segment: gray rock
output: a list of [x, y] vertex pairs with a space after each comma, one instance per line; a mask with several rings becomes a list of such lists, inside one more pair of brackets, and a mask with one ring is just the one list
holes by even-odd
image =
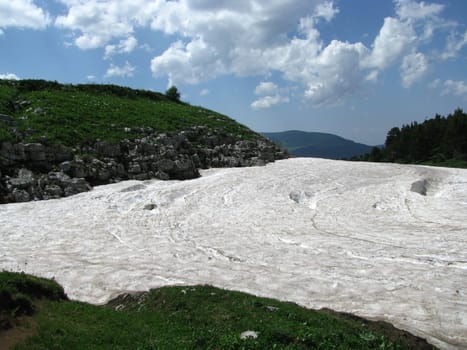
[[59, 184], [63, 184], [68, 182], [71, 180], [69, 176], [63, 172], [61, 171], [57, 172], [49, 172], [47, 176], [48, 180], [50, 183]]
[[156, 165], [156, 169], [163, 172], [168, 173], [172, 172], [175, 166], [175, 162], [169, 159], [164, 159], [154, 164]]
[[113, 157], [111, 158], [120, 157], [121, 155], [121, 149], [119, 144], [111, 144], [104, 142], [98, 142], [96, 145], [96, 153], [99, 155], [106, 157]]
[[83, 192], [87, 192], [93, 188], [84, 180], [86, 179], [78, 178], [74, 178], [65, 183], [64, 194], [65, 196], [69, 196], [75, 194]]
[[157, 171], [155, 174], [155, 178], [162, 180], [169, 180], [170, 178], [170, 176], [166, 173], [162, 171]]
[[63, 189], [60, 186], [52, 184], [50, 185], [46, 185], [44, 190], [43, 199], [56, 199], [62, 197], [64, 193]]
[[31, 197], [27, 191], [18, 188], [14, 188], [10, 196], [12, 200], [10, 201], [18, 203], [23, 202], [27, 202], [31, 200]]
[[32, 143], [30, 144], [25, 144], [24, 147], [25, 152], [26, 156], [26, 159], [32, 162], [41, 162], [46, 160], [46, 155], [45, 148], [42, 144], [38, 143]]
[[21, 168], [23, 169], [19, 169], [17, 177], [11, 178], [9, 180], [9, 185], [15, 188], [22, 189], [26, 189], [34, 184], [35, 179], [33, 174], [32, 171], [28, 170], [29, 169]]

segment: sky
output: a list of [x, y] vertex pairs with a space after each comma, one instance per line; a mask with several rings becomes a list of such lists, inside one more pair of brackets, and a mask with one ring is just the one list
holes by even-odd
[[138, 0], [0, 0], [0, 79], [44, 79], [67, 83], [107, 83], [163, 92], [174, 84], [181, 93], [184, 101], [212, 109], [227, 115], [259, 132], [297, 130], [327, 132], [370, 145], [383, 144], [389, 128], [416, 121], [420, 122], [437, 114], [446, 115], [458, 108], [467, 109], [467, 0], [419, 1], [415, 0]]

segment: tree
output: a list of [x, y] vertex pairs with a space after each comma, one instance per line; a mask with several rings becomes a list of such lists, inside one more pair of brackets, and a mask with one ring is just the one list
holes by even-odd
[[171, 86], [165, 93], [167, 97], [171, 100], [175, 101], [176, 102], [180, 102], [180, 94], [178, 90], [175, 86]]

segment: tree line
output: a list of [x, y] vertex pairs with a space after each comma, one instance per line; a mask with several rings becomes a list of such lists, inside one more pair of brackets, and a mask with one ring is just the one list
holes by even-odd
[[442, 163], [453, 160], [462, 162], [467, 161], [467, 114], [461, 109], [457, 109], [451, 114], [445, 117], [438, 114], [433, 118], [428, 119], [421, 123], [413, 122], [400, 128], [395, 126], [388, 132], [385, 143], [383, 147], [374, 147], [371, 152], [358, 157], [353, 157], [352, 160], [395, 162], [400, 163]]

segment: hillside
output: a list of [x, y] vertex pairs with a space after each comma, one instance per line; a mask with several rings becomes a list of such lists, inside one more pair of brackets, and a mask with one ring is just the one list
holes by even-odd
[[207, 286], [188, 286], [166, 287], [144, 292], [121, 295], [102, 307], [68, 300], [62, 289], [56, 282], [22, 274], [0, 272], [0, 294], [9, 302], [0, 305], [7, 307], [0, 310], [0, 349], [16, 345], [15, 349], [65, 349], [69, 350], [94, 349], [222, 349], [307, 349], [311, 347], [319, 349], [350, 349], [401, 350], [405, 349], [430, 350], [434, 348], [422, 340], [382, 322], [374, 322], [325, 310], [307, 310], [297, 305]]
[[361, 156], [358, 160], [367, 160], [375, 162], [381, 161], [386, 162], [407, 163], [411, 163], [451, 167], [467, 168], [467, 114], [461, 109], [457, 109], [453, 113], [446, 116], [442, 116], [438, 114], [434, 117], [425, 119], [422, 123], [415, 122], [399, 127], [395, 127], [388, 131], [385, 143], [381, 149], [377, 148], [373, 148], [370, 153]]
[[372, 147], [367, 145], [362, 144], [331, 134], [316, 132], [308, 132], [292, 130], [282, 132], [262, 133], [262, 135], [279, 144], [286, 148], [291, 154], [300, 157], [314, 157], [332, 159], [345, 159], [360, 155], [371, 151]]
[[199, 169], [214, 167], [236, 167], [260, 165], [287, 157], [286, 153], [271, 142], [230, 118], [204, 108], [187, 104], [170, 98], [164, 94], [110, 85], [67, 85], [40, 80], [0, 81], [0, 203], [57, 198], [89, 190], [91, 186], [129, 179], [145, 180], [155, 178], [164, 180], [173, 179], [191, 179], [199, 176]]
[[0, 141], [9, 140], [18, 140], [26, 142], [46, 142], [54, 144], [62, 144], [68, 146], [78, 146], [98, 140], [113, 142], [145, 136], [145, 130], [151, 128], [160, 133], [181, 131], [196, 126], [205, 126], [211, 129], [220, 129], [240, 139], [257, 139], [259, 135], [228, 117], [207, 109], [171, 100], [163, 94], [144, 90], [138, 90], [112, 85], [67, 85], [41, 80], [30, 80], [12, 81], [0, 80], [0, 114], [4, 114], [0, 120]]

